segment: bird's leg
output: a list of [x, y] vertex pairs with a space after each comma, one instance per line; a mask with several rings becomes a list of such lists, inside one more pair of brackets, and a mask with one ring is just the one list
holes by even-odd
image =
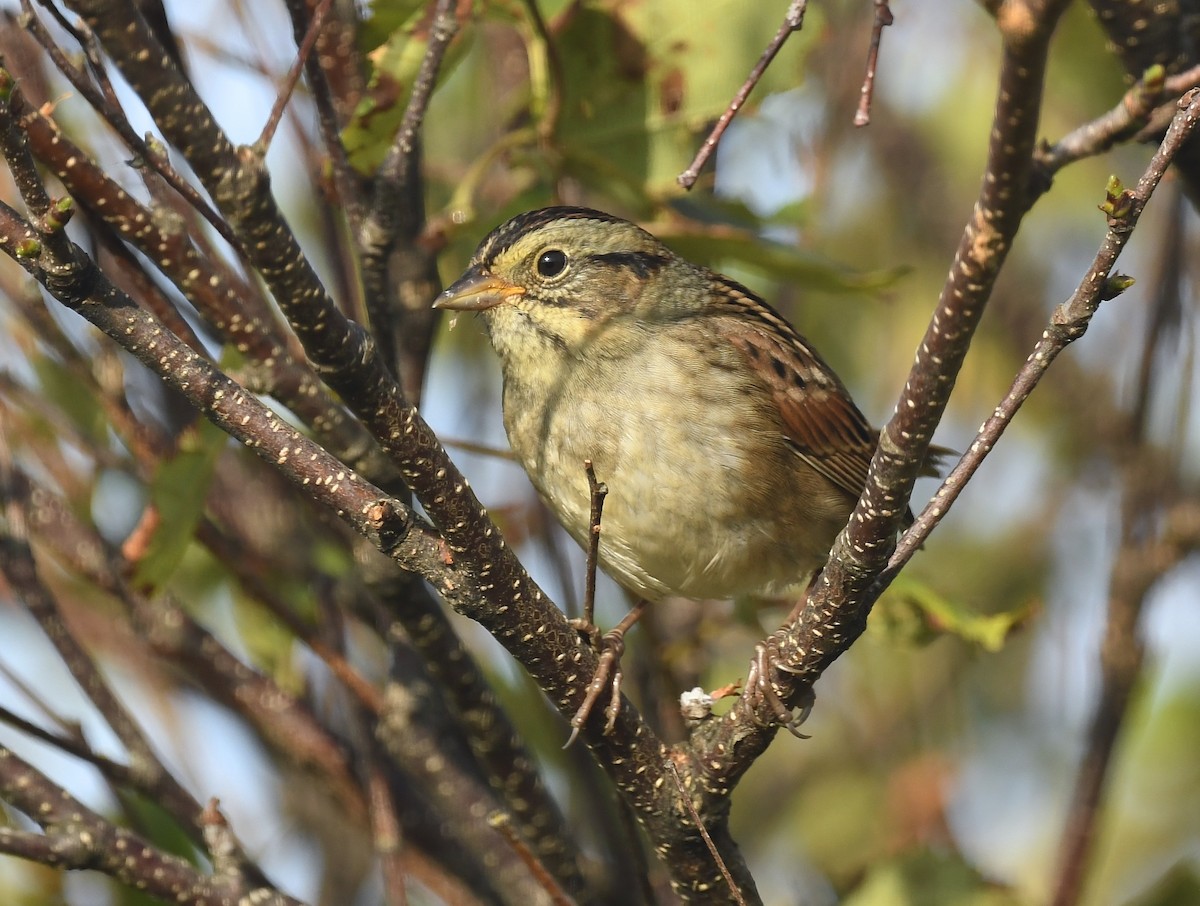
[[771, 678], [772, 670], [778, 669], [793, 673], [787, 666], [778, 662], [767, 643], [761, 642], [756, 645], [754, 658], [747, 674], [745, 693], [766, 702], [775, 714], [776, 722], [798, 738], [807, 739], [811, 737], [800, 732], [799, 728], [808, 718], [815, 702], [815, 696], [810, 686], [800, 707], [800, 713], [796, 714], [782, 699], [776, 690]]
[[[571, 721], [572, 732], [564, 748], [568, 747], [574, 742], [606, 687], [611, 686], [610, 700], [605, 712], [607, 719], [604, 732], [611, 733], [620, 710], [622, 674], [619, 661], [624, 650], [624, 635], [639, 619], [649, 602], [642, 598], [634, 607], [615, 627], [600, 637], [599, 642], [593, 642], [599, 653], [599, 663], [582, 702]], [[590, 638], [594, 639], [595, 626], [591, 626]], [[582, 633], [587, 630], [577, 626]]]
[[[772, 681], [772, 673], [776, 669], [792, 673], [798, 672], [778, 660], [768, 642], [761, 642], [755, 646], [755, 654], [746, 677], [746, 693], [767, 704], [774, 712], [777, 722], [797, 738], [808, 739], [807, 735], [799, 732], [799, 728], [808, 718], [815, 702], [815, 696], [810, 685], [800, 706], [800, 713], [796, 714], [781, 698]], [[797, 617], [802, 611], [813, 586], [819, 576], [819, 571], [812, 579], [795, 605], [789, 617], [789, 622]]]
[[564, 748], [568, 747], [574, 742], [606, 686], [611, 682], [611, 698], [605, 712], [607, 717], [605, 732], [611, 732], [619, 713], [622, 677], [620, 658], [624, 650], [624, 634], [639, 618], [647, 603], [641, 600], [616, 627], [597, 639], [599, 631], [594, 621], [595, 589], [603, 506], [608, 490], [605, 484], [597, 480], [592, 461], [584, 460], [584, 466], [588, 479], [590, 495], [590, 528], [585, 577], [584, 614], [582, 619], [569, 621], [599, 653], [599, 663], [582, 702], [571, 722], [572, 732]]

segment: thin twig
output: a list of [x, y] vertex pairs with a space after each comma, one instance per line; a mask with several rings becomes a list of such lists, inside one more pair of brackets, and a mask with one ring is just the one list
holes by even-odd
[[469, 440], [440, 436], [444, 446], [477, 455], [490, 457], [511, 462], [517, 461], [515, 455], [511, 450]]
[[883, 27], [893, 25], [894, 18], [888, 4], [888, 0], [875, 0], [875, 14], [865, 76], [860, 92], [860, 98], [853, 122], [857, 126], [864, 126], [870, 123], [870, 110], [873, 97], [879, 51]]
[[1162, 104], [1165, 100], [1179, 96], [1200, 84], [1200, 64], [1174, 75], [1166, 76], [1162, 67], [1151, 67], [1123, 96], [1117, 105], [1101, 116], [1073, 130], [1053, 145], [1044, 145], [1035, 152], [1035, 164], [1041, 172], [1040, 188], [1048, 187], [1053, 176], [1066, 165], [1105, 152], [1119, 142], [1134, 138], [1150, 124], [1158, 110], [1167, 110], [1169, 116], [1174, 114], [1170, 103]]
[[1178, 101], [1178, 111], [1163, 141], [1134, 190], [1111, 193], [1109, 227], [1103, 243], [1086, 275], [1070, 298], [1056, 309], [1046, 329], [1011, 385], [1009, 392], [982, 426], [973, 442], [911, 527], [902, 536], [880, 580], [886, 585], [912, 556], [947, 512], [1059, 353], [1086, 332], [1090, 321], [1101, 303], [1123, 291], [1130, 283], [1109, 276], [1118, 256], [1128, 241], [1145, 205], [1175, 155], [1195, 127], [1200, 114], [1200, 89], [1194, 89]]
[[372, 754], [365, 761], [362, 771], [368, 799], [372, 842], [380, 864], [379, 871], [383, 888], [383, 898], [386, 906], [405, 906], [408, 902], [403, 860], [405, 844], [404, 831], [397, 813], [397, 805], [389, 787], [389, 772], [381, 760]]
[[332, 4], [332, 0], [320, 0], [314, 12], [307, 31], [263, 129], [255, 145], [257, 152], [265, 157], [283, 113], [294, 91], [309, 55], [314, 47], [322, 26]]
[[[317, 115], [317, 125], [329, 160], [335, 195], [340, 203], [352, 236], [357, 236], [363, 218], [365, 182], [350, 163], [341, 135], [342, 123], [331, 85], [321, 62], [321, 53], [303, 57], [307, 79]], [[306, 0], [288, 0], [287, 5], [293, 24], [294, 35], [298, 43], [302, 43], [309, 30], [305, 22], [308, 15]]]
[[1168, 374], [1160, 374], [1161, 354], [1172, 339], [1178, 340], [1181, 314], [1180, 282], [1183, 272], [1183, 200], [1177, 183], [1168, 238], [1163, 244], [1160, 275], [1142, 349], [1132, 402], [1113, 455], [1120, 465], [1122, 489], [1120, 542], [1110, 570], [1105, 632], [1099, 648], [1100, 693], [1094, 707], [1059, 846], [1058, 865], [1053, 888], [1053, 906], [1075, 906], [1084, 892], [1115, 749], [1127, 721], [1137, 684], [1142, 680], [1147, 650], [1141, 623], [1149, 592], [1189, 553], [1189, 544], [1171, 530], [1196, 504], [1184, 496], [1178, 462], [1173, 470], [1152, 454], [1154, 445], [1147, 437], [1147, 412], [1168, 384]]
[[[93, 766], [111, 783], [146, 792], [147, 787], [140, 776], [128, 767], [95, 752], [83, 738], [61, 736], [35, 724], [0, 704], [0, 722], [59, 750], [82, 760]], [[6, 681], [17, 678], [6, 674]]]
[[510, 816], [506, 812], [497, 811], [488, 816], [487, 823], [500, 834], [512, 848], [519, 858], [546, 892], [554, 906], [574, 906], [575, 900], [570, 897], [541, 863], [513, 826]]
[[[203, 872], [184, 859], [161, 850], [144, 837], [117, 826], [89, 808], [5, 746], [0, 746], [0, 789], [8, 806], [25, 814], [42, 828], [43, 833], [35, 834], [0, 826], [0, 852], [13, 854], [62, 870], [84, 869], [100, 871], [155, 898], [178, 903], [232, 904], [250, 901], [249, 885], [226, 884]], [[271, 888], [256, 883], [252, 901], [261, 906], [302, 906], [299, 902]]]
[[669, 761], [667, 767], [674, 779], [682, 801], [703, 839], [728, 886], [734, 902], [740, 906], [746, 906], [746, 901], [736, 884], [716, 846], [710, 836], [687, 791], [674, 763]]
[[594, 630], [594, 613], [596, 578], [601, 530], [601, 523], [604, 502], [608, 492], [606, 484], [597, 480], [592, 461], [586, 459], [584, 464], [588, 480], [590, 495], [589, 541], [586, 560], [585, 589], [583, 616], [583, 622]]
[[356, 233], [361, 251], [361, 281], [372, 332], [384, 364], [399, 377], [407, 398], [418, 404], [437, 318], [428, 301], [441, 289], [435, 255], [419, 243], [427, 219], [421, 169], [421, 128], [449, 46], [458, 32], [457, 0], [436, 0], [426, 50], [415, 78], [398, 131], [376, 178], [369, 208]]
[[[987, 158], [979, 195], [961, 236], [949, 272], [891, 420], [884, 426], [862, 496], [844, 531], [839, 535], [798, 619], [790, 619], [763, 642], [770, 650], [771, 684], [785, 704], [798, 704], [825, 670], [861, 635], [876, 597], [877, 578], [886, 567], [912, 489], [994, 284], [1025, 211], [1026, 186], [1036, 139], [1051, 34], [1068, 0], [1025, 0], [1026, 16], [1011, 17], [1002, 24], [1003, 52]], [[742, 696], [726, 714], [697, 728], [691, 739], [710, 783], [719, 778], [723, 789], [735, 783], [776, 734], [778, 717], [767, 696]]]
[[[240, 249], [241, 245], [230, 226], [183, 176], [171, 165], [165, 152], [152, 147], [135, 132], [120, 107], [108, 101], [108, 93], [115, 97], [115, 93], [99, 91], [77, 67], [71, 64], [35, 14], [28, 0], [21, 0], [24, 15], [21, 21], [23, 26], [43, 48], [58, 69], [89, 103], [97, 113], [120, 137], [139, 158], [156, 172], [196, 210], [233, 249]], [[86, 51], [90, 39], [81, 35], [80, 40]], [[71, 34], [79, 34], [73, 28]]]
[[707, 137], [689, 167], [677, 177], [677, 182], [685, 189], [690, 189], [696, 181], [702, 168], [707, 162], [733, 118], [739, 111], [753, 89], [790, 35], [802, 28], [808, 0], [792, 0], [789, 6], [783, 22], [776, 34], [751, 71], [748, 77]]

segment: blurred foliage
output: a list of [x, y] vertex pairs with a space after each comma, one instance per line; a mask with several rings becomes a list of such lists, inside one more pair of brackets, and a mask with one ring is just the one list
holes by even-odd
[[149, 548], [139, 560], [136, 577], [137, 586], [153, 591], [161, 589], [176, 570], [193, 541], [198, 524], [203, 516], [213, 474], [219, 454], [229, 443], [229, 438], [222, 430], [206, 420], [197, 420], [192, 427], [186, 429], [175, 454], [161, 463], [150, 484], [151, 500], [158, 521], [152, 534]]
[[942, 596], [929, 585], [903, 577], [897, 579], [876, 605], [874, 612], [876, 629], [881, 627], [897, 640], [906, 640], [921, 645], [947, 634], [956, 636], [989, 652], [999, 651], [1006, 643], [1011, 633], [1017, 630], [1033, 616], [1034, 608], [1028, 603], [1014, 610], [993, 614], [981, 614], [971, 608]]

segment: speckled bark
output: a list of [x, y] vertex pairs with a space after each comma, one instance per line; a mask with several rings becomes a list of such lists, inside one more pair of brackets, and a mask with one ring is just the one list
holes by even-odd
[[[392, 425], [384, 447], [417, 453], [403, 464], [404, 474], [444, 530], [450, 554], [401, 502], [390, 499], [287, 424], [116, 291], [75, 246], [41, 255], [16, 248], [39, 239], [10, 209], [0, 207], [0, 246], [33, 273], [52, 293], [121, 344], [227, 432], [241, 440], [317, 500], [329, 506], [401, 564], [426, 576], [454, 608], [481, 621], [528, 668], [564, 714], [573, 713], [595, 668], [595, 656], [515, 560], [466, 483], [455, 471], [419, 414], [403, 402], [391, 378], [379, 366], [364, 335], [331, 314], [330, 324], [344, 327], [360, 356], [348, 355], [345, 368], [332, 368], [341, 380], [362, 379], [355, 389], [378, 405], [366, 420], [373, 425]], [[585, 739], [648, 830], [679, 889], [695, 902], [723, 901], [726, 888], [699, 833], [663, 781], [663, 766], [668, 753], [628, 703], [611, 737], [599, 733], [599, 719], [588, 727]], [[744, 892], [753, 899], [754, 884], [724, 826], [725, 803], [708, 812], [715, 816], [709, 832], [726, 847], [722, 854]]]
[[[826, 668], [862, 634], [871, 607], [883, 587], [876, 581], [886, 565], [900, 521], [998, 273], [1028, 205], [1028, 193], [1049, 41], [1066, 0], [1007, 0], [993, 5], [1004, 43], [997, 101], [981, 191], [961, 237], [949, 274], [892, 418], [883, 428], [866, 487], [845, 531], [838, 537], [828, 563], [799, 611], [768, 642], [788, 671], [776, 676], [775, 683], [788, 697], [801, 698]], [[714, 796], [724, 796], [775, 735], [769, 706], [744, 695], [724, 719], [706, 724], [694, 735], [698, 764], [703, 766], [705, 788]]]
[[[1156, 64], [1163, 66], [1168, 74], [1178, 73], [1200, 63], [1200, 3], [1195, 0], [1090, 0], [1090, 6], [1130, 79], [1140, 79], [1149, 67]], [[1193, 203], [1200, 204], [1200, 142], [1193, 138], [1180, 152], [1175, 161], [1175, 167], [1183, 176]]]
[[10, 827], [0, 828], [0, 852], [24, 856], [50, 866], [71, 870], [87, 869], [101, 871], [142, 892], [166, 901], [194, 906], [241, 906], [252, 901], [257, 906], [299, 906], [298, 901], [267, 888], [247, 889], [230, 878], [205, 876], [183, 858], [164, 853], [136, 834], [113, 825], [89, 809], [7, 748], [0, 747], [0, 797], [41, 826], [45, 834], [33, 834]]
[[[443, 533], [451, 556], [466, 567], [478, 596], [445, 569], [426, 575], [452, 606], [483, 624], [530, 672], [562, 713], [574, 714], [596, 665], [595, 655], [519, 565], [468, 486], [386, 369], [366, 333], [345, 320], [329, 299], [273, 202], [265, 170], [252, 150], [233, 148], [189, 85], [181, 79], [135, 19], [116, 15], [111, 2], [76, 0], [69, 5], [85, 17], [128, 80], [142, 96], [166, 137], [181, 149], [228, 218], [323, 378], [337, 391], [397, 462], [405, 479]], [[707, 878], [719, 878], [704, 843], [663, 785], [664, 748], [630, 705], [625, 705], [615, 734], [602, 737], [598, 720], [585, 729], [585, 739], [656, 841], [661, 839], [672, 876], [684, 884], [713, 890]], [[733, 846], [724, 854], [748, 892], [754, 887]]]

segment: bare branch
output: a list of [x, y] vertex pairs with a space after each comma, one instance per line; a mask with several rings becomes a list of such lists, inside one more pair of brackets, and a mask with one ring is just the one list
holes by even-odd
[[255, 902], [277, 906], [299, 906], [299, 902], [274, 890], [260, 886], [253, 890], [240, 879], [205, 877], [183, 858], [162, 852], [141, 837], [102, 818], [5, 747], [0, 747], [0, 797], [38, 823], [46, 833], [38, 836], [6, 827], [0, 829], [0, 850], [58, 868], [98, 870], [148, 894], [172, 902], [211, 906], [235, 906], [251, 895]]
[[320, 0], [313, 12], [307, 31], [298, 49], [296, 58], [288, 73], [284, 83], [279, 90], [276, 100], [255, 146], [260, 155], [265, 156], [284, 111], [293, 94], [301, 74], [305, 67], [332, 4], [332, 0]]
[[695, 184], [700, 171], [712, 155], [724, 133], [788, 38], [802, 28], [808, 0], [791, 0], [783, 22], [775, 35], [751, 71], [749, 76], [712, 129], [691, 164], [677, 178], [677, 182], [685, 189], [690, 189]]
[[1113, 208], [1105, 238], [1088, 271], [1069, 300], [1060, 305], [1004, 398], [985, 422], [965, 453], [912, 526], [904, 533], [880, 580], [888, 583], [912, 556], [947, 512], [1056, 358], [1068, 345], [1083, 336], [1100, 304], [1118, 294], [1133, 282], [1127, 278], [1110, 277], [1117, 258], [1129, 240], [1145, 205], [1181, 146], [1193, 132], [1200, 112], [1200, 89], [1195, 89], [1178, 102], [1177, 113], [1165, 138], [1133, 190], [1113, 192], [1107, 203]]
[[864, 81], [860, 93], [860, 101], [854, 117], [854, 125], [864, 126], [870, 123], [870, 108], [873, 97], [879, 51], [883, 28], [893, 24], [894, 18], [886, 0], [875, 0], [875, 13]]
[[[1027, 189], [1036, 134], [1050, 37], [1066, 0], [1014, 0], [1000, 20], [1004, 46], [993, 127], [980, 195], [962, 235], [950, 273], [893, 416], [883, 430], [862, 497], [807, 598], [802, 612], [767, 639], [778, 669], [770, 681], [790, 703], [802, 702], [816, 678], [862, 634], [869, 611], [880, 589], [874, 580], [884, 568], [911, 491], [991, 290], [1027, 206]], [[716, 795], [724, 795], [774, 736], [777, 724], [768, 696], [743, 696], [724, 718], [700, 729], [694, 740], [705, 781]]]

